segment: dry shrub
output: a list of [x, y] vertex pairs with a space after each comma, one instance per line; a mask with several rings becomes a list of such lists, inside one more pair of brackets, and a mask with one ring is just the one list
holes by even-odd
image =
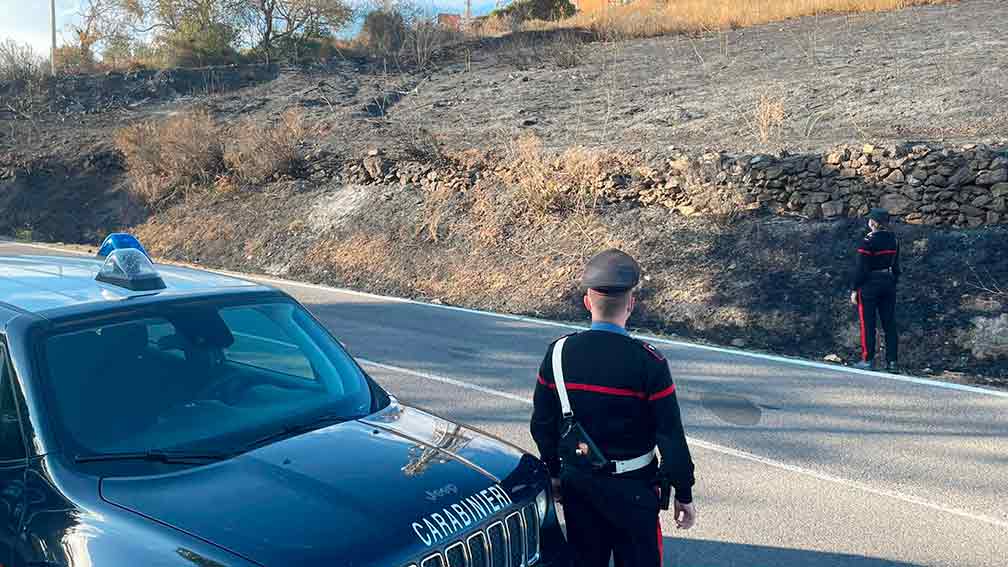
[[597, 210], [602, 196], [601, 182], [612, 168], [605, 154], [581, 148], [572, 148], [559, 153], [552, 153], [544, 150], [540, 139], [531, 134], [518, 139], [509, 149], [503, 177], [516, 187], [516, 208], [526, 220], [536, 224], [542, 223], [549, 215], [577, 214]]
[[284, 175], [297, 175], [304, 166], [303, 144], [309, 133], [303, 116], [299, 111], [291, 109], [279, 116], [274, 122], [263, 124], [251, 119], [245, 121], [233, 129], [224, 156], [230, 175], [241, 184], [252, 185], [264, 183]]
[[416, 231], [416, 236], [423, 236], [428, 242], [437, 242], [449, 235], [448, 220], [459, 211], [459, 206], [460, 195], [455, 189], [448, 185], [440, 185], [435, 190], [428, 193], [424, 201], [421, 219]]
[[0, 82], [8, 82], [23, 85], [42, 82], [45, 78], [45, 63], [41, 57], [36, 54], [28, 44], [21, 44], [12, 40], [0, 41]]
[[587, 9], [571, 18], [558, 22], [537, 22], [532, 25], [540, 29], [553, 28], [577, 28], [590, 30], [600, 37], [640, 38], [683, 32], [703, 32], [752, 26], [798, 17], [828, 13], [851, 13], [895, 10], [917, 5], [943, 4], [949, 0], [680, 0], [673, 2], [658, 0], [639, 0], [622, 5], [600, 4], [600, 8], [595, 10]]
[[403, 15], [396, 11], [387, 12], [382, 10], [376, 10], [366, 14], [359, 38], [362, 43], [377, 56], [392, 58], [401, 51], [406, 39], [406, 23]]
[[560, 31], [553, 40], [548, 49], [548, 53], [555, 66], [561, 69], [570, 69], [578, 66], [583, 58], [584, 40], [580, 34], [570, 31]]
[[468, 28], [467, 33], [472, 36], [478, 38], [490, 38], [503, 36], [512, 31], [512, 18], [499, 14], [492, 14], [481, 18], [475, 18]]
[[377, 10], [366, 15], [358, 40], [368, 48], [372, 54], [394, 65], [411, 66], [422, 69], [429, 67], [440, 55], [444, 49], [462, 39], [462, 34], [439, 24], [436, 20], [427, 16], [416, 6], [404, 5], [389, 12]]
[[119, 130], [115, 136], [115, 144], [125, 157], [132, 183], [132, 190], [149, 205], [156, 206], [169, 200], [180, 192], [191, 188], [208, 186], [224, 169], [224, 151], [221, 132], [209, 112], [202, 110], [194, 110], [177, 114], [166, 119], [135, 124]]
[[538, 49], [538, 45], [529, 34], [523, 32], [516, 29], [503, 41], [502, 48], [499, 53], [500, 58], [520, 71], [526, 71], [536, 66], [542, 59]]
[[764, 93], [760, 97], [753, 111], [753, 118], [752, 123], [756, 134], [761, 143], [766, 144], [780, 136], [786, 117], [786, 107], [783, 99]]
[[414, 19], [406, 30], [406, 36], [404, 60], [421, 69], [431, 66], [445, 48], [460, 41], [462, 37], [460, 33], [456, 32], [441, 25], [436, 21], [424, 18]]

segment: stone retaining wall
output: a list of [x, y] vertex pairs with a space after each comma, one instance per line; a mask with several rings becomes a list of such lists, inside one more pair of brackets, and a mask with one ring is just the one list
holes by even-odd
[[795, 155], [791, 156], [706, 154], [695, 159], [685, 158], [667, 160], [664, 168], [649, 167], [642, 171], [643, 179], [615, 192], [618, 198], [660, 204], [688, 215], [724, 209], [725, 191], [690, 190], [696, 186], [730, 188], [738, 192], [742, 204], [749, 207], [764, 207], [776, 213], [801, 215], [813, 219], [864, 215], [873, 206], [885, 207], [908, 223], [965, 227], [999, 224], [1008, 221], [1008, 148], [976, 145], [957, 148], [921, 144], [884, 147], [870, 145], [841, 147], [824, 155]]
[[[610, 202], [628, 202], [648, 206], [660, 205], [685, 215], [717, 215], [748, 209], [763, 209], [774, 213], [816, 219], [865, 215], [872, 206], [883, 206], [906, 223], [970, 227], [1008, 223], [1008, 146], [977, 145], [961, 147], [921, 144], [880, 147], [869, 145], [840, 147], [824, 154], [782, 155], [681, 154], [673, 156], [607, 156], [605, 173], [591, 182]], [[462, 191], [482, 175], [509, 167], [507, 160], [488, 152], [481, 160], [435, 164], [390, 160], [374, 150], [367, 158], [347, 164], [342, 173], [343, 181], [356, 184], [416, 184], [429, 188], [446, 186]]]

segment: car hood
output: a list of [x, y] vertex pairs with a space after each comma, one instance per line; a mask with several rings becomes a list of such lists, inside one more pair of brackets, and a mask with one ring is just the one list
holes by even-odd
[[103, 500], [210, 542], [254, 562], [270, 566], [307, 565], [396, 567], [460, 537], [487, 521], [533, 499], [544, 486], [546, 474], [540, 461], [498, 440], [418, 410], [394, 404], [370, 418], [335, 425], [287, 439], [228, 460], [167, 475], [102, 479], [101, 488]]

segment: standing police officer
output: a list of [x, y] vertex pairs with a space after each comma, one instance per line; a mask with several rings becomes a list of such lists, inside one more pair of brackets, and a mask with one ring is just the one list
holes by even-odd
[[[639, 282], [641, 268], [633, 258], [618, 250], [606, 250], [593, 257], [585, 267], [582, 283], [587, 290], [583, 300], [592, 317], [591, 330], [566, 336], [551, 344], [540, 367], [530, 431], [553, 478], [554, 493], [563, 504], [568, 538], [577, 567], [608, 567], [612, 555], [618, 567], [658, 567], [662, 560], [662, 536], [658, 509], [668, 506], [670, 486], [675, 488], [675, 520], [680, 529], [689, 529], [697, 519], [692, 499], [694, 468], [685, 436], [673, 383], [667, 362], [653, 346], [630, 337], [624, 326], [635, 305], [633, 290]], [[657, 462], [656, 446], [661, 455], [661, 465]]]
[[872, 208], [869, 214], [869, 233], [857, 249], [856, 262], [852, 285], [851, 302], [857, 306], [861, 338], [861, 360], [853, 366], [864, 369], [873, 369], [876, 352], [876, 322], [880, 319], [885, 336], [886, 367], [889, 372], [898, 372], [898, 331], [895, 317], [896, 287], [900, 274], [900, 246], [895, 234], [888, 229], [890, 216], [887, 210], [880, 208]]

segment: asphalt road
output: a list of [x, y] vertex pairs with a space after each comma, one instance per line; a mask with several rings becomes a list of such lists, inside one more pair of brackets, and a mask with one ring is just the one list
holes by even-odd
[[[698, 567], [805, 566], [1008, 566], [1008, 393], [856, 372], [770, 357], [671, 343], [655, 343], [669, 357], [699, 477], [694, 491], [699, 513], [699, 525], [687, 532], [676, 532], [670, 516], [664, 518], [666, 565]], [[527, 427], [536, 370], [547, 343], [571, 330], [556, 324], [466, 311], [297, 284], [272, 282], [300, 299], [327, 324], [378, 381], [401, 400], [480, 427], [530, 450], [534, 450]], [[0, 243], [0, 255], [46, 253], [34, 248]]]

